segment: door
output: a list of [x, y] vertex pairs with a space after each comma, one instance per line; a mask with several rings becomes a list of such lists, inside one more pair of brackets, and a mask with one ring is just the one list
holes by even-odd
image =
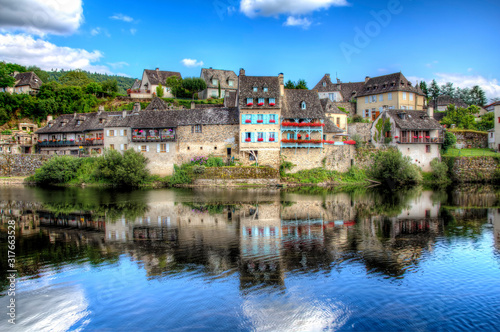
[[227, 148], [227, 156], [230, 157], [231, 157], [231, 148]]

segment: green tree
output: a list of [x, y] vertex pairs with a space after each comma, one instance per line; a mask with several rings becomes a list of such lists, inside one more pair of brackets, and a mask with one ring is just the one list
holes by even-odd
[[442, 95], [446, 95], [450, 97], [455, 98], [456, 96], [456, 91], [453, 85], [453, 83], [449, 82], [445, 83], [447, 84], [441, 86], [440, 90], [440, 94]]
[[415, 184], [421, 182], [422, 178], [420, 171], [416, 165], [412, 164], [409, 157], [404, 157], [400, 151], [394, 148], [390, 148], [386, 150], [379, 150], [375, 156], [371, 171], [371, 175], [377, 179], [385, 182], [391, 186], [395, 186], [409, 184]]
[[164, 92], [163, 87], [161, 83], [159, 83], [159, 84], [156, 88], [156, 93], [157, 97], [162, 98], [164, 94]]
[[29, 66], [26, 71], [30, 71], [34, 72], [43, 83], [47, 83], [49, 80], [49, 74], [45, 71], [36, 66]]
[[1, 62], [0, 63], [0, 87], [4, 88], [7, 87], [13, 87], [15, 82], [15, 80], [13, 76], [12, 77], [9, 69], [5, 63]]
[[182, 89], [182, 83], [180, 79], [176, 76], [171, 76], [167, 78], [166, 82], [166, 86], [169, 87], [175, 98], [179, 92], [180, 89]]
[[97, 96], [98, 93], [102, 93], [102, 91], [103, 89], [101, 84], [96, 82], [92, 82], [88, 84], [87, 84], [84, 89], [85, 93], [95, 95], [93, 96]]
[[110, 79], [106, 80], [101, 83], [103, 91], [109, 95], [110, 95], [114, 94], [118, 92], [118, 84], [116, 79]]
[[297, 82], [296, 86], [295, 84], [295, 89], [303, 89], [307, 90], [308, 89], [306, 81], [304, 79], [300, 79]]
[[195, 94], [207, 88], [206, 82], [203, 79], [195, 77], [189, 77], [182, 80], [182, 87], [189, 91], [192, 95], [192, 99], [194, 100]]
[[494, 128], [494, 112], [489, 112], [481, 116], [481, 120], [478, 122], [477, 123], [477, 130], [483, 131], [487, 131]]
[[133, 149], [128, 149], [122, 154], [115, 150], [107, 150], [102, 157], [99, 158], [96, 170], [96, 176], [99, 178], [104, 178], [112, 182], [117, 186], [137, 187], [147, 179], [149, 175], [149, 172], [146, 167], [148, 160], [142, 153], [134, 151]]
[[295, 89], [295, 83], [293, 81], [289, 80], [288, 80], [285, 85], [285, 89]]
[[221, 96], [221, 89], [220, 80], [218, 80], [218, 97], [220, 100]]
[[446, 130], [444, 140], [442, 147], [443, 152], [445, 153], [447, 152], [449, 148], [453, 148], [457, 140], [456, 136], [452, 133]]
[[83, 87], [87, 85], [93, 81], [88, 77], [86, 73], [80, 70], [74, 70], [66, 73], [61, 77], [60, 76], [59, 82], [64, 85], [69, 86], [74, 86]]
[[421, 81], [420, 84], [420, 88], [424, 94], [426, 99], [430, 98], [429, 97], [429, 93], [427, 85], [425, 81]]
[[428, 90], [430, 97], [435, 100], [439, 97], [440, 93], [440, 89], [436, 81], [434, 80], [433, 80]]
[[472, 105], [466, 108], [456, 107], [452, 104], [449, 104], [446, 111], [446, 116], [441, 120], [441, 124], [447, 125], [448, 128], [453, 124], [455, 124], [457, 128], [466, 129], [475, 129], [476, 127], [475, 114], [479, 113], [479, 107]]
[[480, 86], [476, 85], [471, 90], [471, 97], [473, 105], [483, 106], [485, 105], [487, 101], [486, 96], [484, 91]]

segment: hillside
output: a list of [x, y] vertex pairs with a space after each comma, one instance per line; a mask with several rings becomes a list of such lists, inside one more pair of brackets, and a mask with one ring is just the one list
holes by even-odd
[[[126, 90], [130, 88], [133, 84], [136, 78], [131, 78], [122, 76], [102, 74], [98, 73], [93, 73], [86, 71], [82, 71], [93, 81], [99, 83], [112, 79], [116, 79], [118, 83], [118, 94], [126, 94]], [[47, 72], [49, 76], [48, 81], [54, 81], [59, 82], [59, 78], [66, 74], [68, 71], [61, 70], [59, 71], [51, 71]]]

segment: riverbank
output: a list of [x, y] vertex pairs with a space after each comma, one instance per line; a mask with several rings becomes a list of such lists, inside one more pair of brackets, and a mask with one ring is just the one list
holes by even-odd
[[28, 177], [0, 177], [0, 186], [5, 185], [13, 186], [14, 185], [25, 185], [25, 179]]

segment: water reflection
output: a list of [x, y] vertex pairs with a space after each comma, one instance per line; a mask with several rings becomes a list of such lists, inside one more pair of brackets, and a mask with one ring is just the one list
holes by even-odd
[[[255, 330], [314, 330], [326, 327], [333, 329], [346, 328], [353, 318], [351, 301], [336, 293], [320, 301], [314, 293], [297, 295], [296, 280], [301, 274], [313, 279], [321, 275], [340, 275], [345, 268], [357, 275], [377, 277], [398, 281], [422, 270], [434, 252], [442, 250], [442, 242], [461, 238], [478, 242], [489, 226], [493, 233], [494, 249], [500, 250], [500, 206], [495, 189], [470, 187], [446, 192], [423, 191], [419, 188], [397, 193], [378, 191], [347, 193], [324, 192], [314, 195], [302, 192], [284, 192], [277, 190], [171, 190], [120, 192], [92, 189], [43, 190], [35, 188], [16, 189], [2, 188], [0, 196], [1, 231], [5, 234], [8, 219], [16, 219], [18, 230], [17, 258], [19, 275], [26, 280], [44, 279], [49, 273], [64, 273], [69, 269], [85, 269], [89, 266], [112, 271], [110, 277], [99, 282], [94, 300], [101, 305], [111, 305], [117, 301], [128, 301], [120, 291], [133, 283], [133, 266], [144, 273], [144, 277], [151, 282], [202, 279], [205, 284], [237, 280], [237, 289], [241, 297], [241, 321], [225, 327], [241, 329], [240, 322], [249, 320]], [[83, 327], [90, 314], [81, 314], [91, 309], [87, 298], [74, 296], [75, 303], [64, 306], [75, 309], [75, 313], [68, 313]], [[56, 317], [48, 315], [46, 321], [39, 321], [30, 328], [48, 326], [56, 321]], [[78, 285], [70, 285], [71, 293], [79, 293]], [[367, 285], [360, 286], [360, 292], [372, 292]], [[5, 258], [0, 263], [1, 271], [7, 271]], [[2, 275], [2, 292], [6, 289], [5, 279]]]

